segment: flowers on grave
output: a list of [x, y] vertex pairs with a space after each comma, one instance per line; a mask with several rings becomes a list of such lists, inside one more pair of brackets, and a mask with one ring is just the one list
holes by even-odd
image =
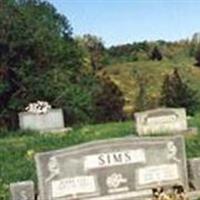
[[165, 191], [163, 187], [159, 187], [152, 189], [153, 195], [153, 199], [151, 200], [189, 200], [185, 192], [184, 193], [184, 188], [180, 185], [175, 185], [174, 187], [173, 185], [171, 192], [167, 191]]
[[29, 104], [25, 109], [26, 112], [28, 112], [36, 114], [44, 114], [48, 112], [51, 108], [51, 106], [48, 102], [44, 101], [40, 101], [38, 100], [37, 102], [33, 103], [29, 103]]

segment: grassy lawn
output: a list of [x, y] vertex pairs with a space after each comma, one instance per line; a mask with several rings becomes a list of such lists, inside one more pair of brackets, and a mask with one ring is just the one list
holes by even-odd
[[94, 140], [109, 138], [118, 137], [123, 137], [127, 135], [133, 134], [133, 122], [124, 122], [122, 123], [112, 123], [101, 125], [85, 126], [82, 128], [76, 129], [69, 133], [65, 134], [64, 133], [60, 134], [41, 135], [37, 133], [29, 132], [31, 133], [20, 132], [12, 133], [8, 133], [8, 136], [4, 137], [0, 139], [0, 200], [8, 199], [8, 191], [9, 183], [18, 181], [29, 180], [34, 180], [36, 183], [36, 172], [34, 158], [34, 153], [41, 152], [61, 148]]
[[[118, 137], [124, 137], [133, 134], [135, 134], [135, 130], [133, 122], [129, 121], [130, 122], [112, 123], [105, 124], [99, 125], [90, 125], [79, 128], [74, 129], [72, 132], [68, 133], [49, 135], [39, 135], [38, 133], [20, 132], [7, 133], [8, 135], [1, 138], [0, 143], [0, 199], [9, 199], [8, 194], [9, 196], [9, 183], [18, 181], [29, 180], [34, 180], [36, 183], [36, 174], [34, 158], [34, 154], [37, 152], [41, 152], [70, 146], [90, 141], [95, 140]], [[196, 136], [187, 137], [186, 142], [187, 155], [190, 157], [200, 156], [200, 134]], [[190, 125], [197, 126], [200, 128], [200, 115], [198, 115], [189, 121]]]

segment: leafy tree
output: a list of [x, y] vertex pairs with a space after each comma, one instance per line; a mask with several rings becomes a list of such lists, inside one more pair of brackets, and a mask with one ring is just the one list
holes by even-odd
[[157, 48], [159, 47], [155, 46], [152, 51], [151, 54], [150, 58], [153, 60], [158, 60], [158, 61], [162, 60], [163, 57], [161, 51]]
[[191, 43], [193, 43], [195, 45], [199, 45], [200, 41], [200, 33], [194, 33], [192, 37]]
[[88, 51], [88, 55], [89, 55], [92, 68], [94, 72], [95, 72], [100, 69], [102, 69], [105, 56], [105, 49], [102, 41], [101, 38], [99, 38], [95, 36], [89, 34], [85, 34], [82, 39], [83, 47]]
[[186, 108], [189, 114], [193, 114], [195, 111], [199, 103], [197, 100], [196, 96], [196, 92], [189, 87], [187, 83], [183, 81], [179, 73], [178, 69], [174, 69], [173, 73], [169, 75], [166, 76], [163, 83], [161, 95], [161, 105], [163, 105], [169, 107], [182, 107]]
[[[124, 101], [123, 96], [116, 85], [110, 80], [106, 78], [97, 79], [94, 75], [99, 68], [101, 68], [103, 62], [104, 47], [102, 41], [97, 37], [88, 35], [83, 37], [83, 41], [84, 48], [80, 47], [80, 43], [74, 40], [72, 36], [72, 29], [67, 18], [59, 14], [53, 6], [46, 1], [34, 0], [2, 0], [0, 8], [0, 79], [0, 126], [5, 127], [16, 128], [18, 124], [17, 121], [17, 113], [21, 111], [30, 102], [38, 100], [44, 100], [49, 102], [54, 107], [59, 107], [63, 108], [67, 124], [72, 123], [76, 123], [93, 122], [113, 120], [118, 120], [122, 118], [123, 106]], [[89, 69], [91, 64], [92, 70]], [[86, 61], [88, 57], [90, 61]]]
[[107, 53], [109, 58], [112, 62], [109, 63], [112, 63], [113, 61], [118, 62], [129, 62], [136, 61], [142, 59], [140, 60], [148, 59], [148, 55], [150, 47], [150, 44], [146, 41], [142, 41], [144, 42], [135, 42], [132, 44], [126, 44], [122, 45], [112, 46], [111, 47], [107, 49]]
[[82, 73], [83, 59], [82, 53], [75, 42], [72, 37], [72, 29], [66, 17], [60, 15], [52, 5], [44, 1], [36, 0], [21, 0], [15, 1], [10, 0], [8, 1], [1, 1], [0, 12], [0, 47], [1, 45], [0, 55], [0, 126], [17, 127], [17, 113], [23, 109], [29, 102], [37, 100], [47, 100], [53, 105], [58, 107], [63, 106], [65, 110], [70, 110], [71, 118], [74, 122], [82, 120], [84, 121], [83, 116], [78, 119], [74, 116], [79, 112], [90, 113], [91, 98], [90, 85], [81, 84], [87, 75]]

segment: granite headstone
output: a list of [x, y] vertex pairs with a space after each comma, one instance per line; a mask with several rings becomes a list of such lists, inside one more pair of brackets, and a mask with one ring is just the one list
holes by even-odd
[[50, 109], [49, 111], [43, 114], [39, 114], [27, 112], [23, 112], [19, 113], [19, 121], [20, 129], [27, 129], [39, 131], [46, 131], [59, 130], [64, 129], [64, 120], [63, 113], [62, 109]]
[[198, 190], [200, 190], [200, 158], [191, 158], [193, 159], [189, 159], [188, 162], [189, 173], [187, 174], [189, 174], [189, 178], [190, 184], [192, 184], [193, 189]]
[[175, 133], [183, 131], [185, 131], [188, 129], [187, 124], [186, 112], [184, 108], [159, 108], [161, 109], [147, 110], [149, 111], [135, 113], [135, 116], [137, 133], [142, 136], [143, 135], [147, 135], [159, 133]]
[[35, 195], [34, 184], [32, 181], [26, 181], [22, 182], [12, 183], [10, 185], [11, 199], [14, 200], [33, 200], [35, 199]]
[[129, 138], [113, 139], [93, 142], [64, 149], [48, 152], [40, 153], [36, 155], [36, 161], [40, 195], [42, 200], [71, 200], [76, 199], [83, 200], [119, 200], [137, 199], [145, 200], [152, 196], [152, 188], [159, 186], [163, 186], [168, 189], [172, 186], [177, 185], [181, 185], [188, 191], [188, 186], [185, 149], [184, 140], [182, 136], [174, 136], [172, 137], [165, 137]]

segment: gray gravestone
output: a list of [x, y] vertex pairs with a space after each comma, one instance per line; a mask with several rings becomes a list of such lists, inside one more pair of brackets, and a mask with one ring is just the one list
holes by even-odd
[[196, 191], [192, 191], [187, 194], [188, 198], [188, 200], [198, 200], [200, 197], [200, 190]]
[[31, 181], [26, 181], [22, 182], [12, 183], [10, 184], [10, 188], [11, 196], [12, 200], [34, 200], [35, 198], [34, 183]]
[[23, 112], [19, 113], [19, 119], [20, 129], [27, 129], [41, 131], [48, 131], [55, 130], [64, 129], [64, 119], [62, 109], [51, 109], [46, 113], [42, 114], [38, 114], [27, 112]]
[[187, 124], [186, 112], [184, 108], [161, 108], [159, 109], [151, 110], [143, 112], [135, 113], [136, 124], [136, 128], [139, 135], [146, 135], [160, 133], [174, 133], [178, 132], [185, 131], [188, 129]]
[[152, 188], [162, 185], [167, 188], [177, 184], [184, 186], [187, 192], [188, 188], [185, 148], [184, 140], [182, 136], [173, 136], [175, 137], [132, 138], [114, 139], [94, 142], [60, 150], [37, 154], [36, 157], [37, 170], [41, 200], [69, 200], [73, 199], [86, 200], [118, 200], [139, 199], [144, 200], [152, 195]]
[[192, 183], [192, 187], [196, 190], [200, 190], [200, 158], [191, 158], [193, 159], [189, 159], [188, 161], [189, 175], [189, 179], [191, 185]]

